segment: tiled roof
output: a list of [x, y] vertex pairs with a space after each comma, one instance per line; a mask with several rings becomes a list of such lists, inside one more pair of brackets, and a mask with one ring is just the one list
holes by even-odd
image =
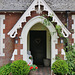
[[[34, 0], [0, 0], [0, 10], [26, 10], [31, 4]], [[51, 7], [52, 10], [57, 11], [67, 11], [65, 10], [75, 11], [75, 0], [45, 0], [47, 4]]]

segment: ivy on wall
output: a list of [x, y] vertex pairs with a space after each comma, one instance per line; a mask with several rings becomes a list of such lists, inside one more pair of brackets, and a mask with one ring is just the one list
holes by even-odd
[[[56, 30], [59, 37], [59, 38], [63, 37], [64, 45], [64, 49], [66, 56], [67, 60], [66, 61], [68, 65], [69, 69], [68, 67], [69, 70], [68, 75], [75, 75], [75, 43], [73, 46], [69, 43], [69, 39], [64, 37], [62, 33], [62, 29], [61, 26], [56, 24], [55, 26], [54, 26]], [[47, 17], [49, 16], [46, 15], [44, 15], [42, 16], [47, 18], [45, 19], [44, 20], [43, 24], [47, 26], [51, 25], [52, 20], [52, 16]], [[61, 57], [60, 59], [59, 54], [57, 58], [56, 56], [56, 59], [61, 60]], [[54, 33], [55, 33], [55, 32], [54, 31]]]
[[[52, 23], [56, 21], [52, 21], [53, 19], [52, 15], [53, 17], [53, 13], [51, 16], [45, 15], [41, 15], [47, 19], [44, 19], [43, 24], [46, 26], [50, 26], [51, 24]], [[56, 24], [55, 27], [56, 30], [59, 37], [63, 37], [62, 30], [61, 26]], [[43, 19], [42, 16], [41, 18]], [[55, 33], [54, 31], [53, 34]]]

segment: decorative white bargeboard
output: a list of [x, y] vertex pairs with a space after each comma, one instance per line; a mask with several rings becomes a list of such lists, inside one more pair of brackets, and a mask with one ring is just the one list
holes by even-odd
[[[14, 26], [8, 33], [8, 36], [9, 34], [11, 38], [14, 38], [15, 37], [17, 33], [17, 29], [18, 29], [22, 28], [22, 22], [26, 22], [26, 17], [32, 16], [31, 15], [31, 11], [36, 11], [35, 6], [38, 5], [38, 10], [37, 10], [40, 15], [41, 12], [40, 13], [41, 10], [41, 4], [44, 8], [42, 11], [48, 11], [48, 16], [51, 16], [53, 17], [53, 21], [58, 23], [56, 24], [59, 25], [60, 25], [62, 29], [62, 33], [64, 37], [68, 37], [69, 35], [70, 34], [71, 34], [63, 24], [56, 15], [47, 4], [44, 0], [34, 0], [30, 7], [28, 8], [17, 22]], [[52, 16], [52, 15], [53, 15], [54, 16]], [[66, 34], [66, 35], [65, 36], [65, 34]]]

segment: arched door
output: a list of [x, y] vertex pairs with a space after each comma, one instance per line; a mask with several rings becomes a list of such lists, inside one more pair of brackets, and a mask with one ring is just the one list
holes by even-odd
[[33, 63], [37, 65], [43, 65], [43, 59], [47, 58], [46, 57], [46, 31], [30, 31], [30, 47], [31, 53], [33, 57]]

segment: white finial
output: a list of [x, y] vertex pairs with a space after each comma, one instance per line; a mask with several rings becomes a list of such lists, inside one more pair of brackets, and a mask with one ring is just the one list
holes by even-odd
[[40, 0], [39, 0], [38, 5], [39, 6], [38, 8], [38, 12], [40, 15]]

